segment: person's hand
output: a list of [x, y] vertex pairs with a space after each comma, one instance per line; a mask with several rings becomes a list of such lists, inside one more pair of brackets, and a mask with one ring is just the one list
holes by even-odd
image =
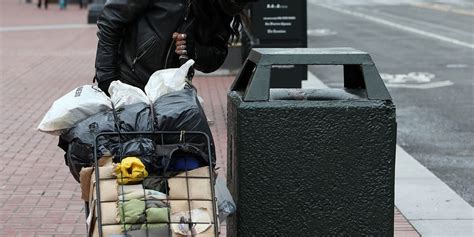
[[98, 86], [107, 96], [111, 96], [110, 95], [108, 91], [109, 88], [111, 83], [114, 80], [109, 80], [111, 81], [99, 82], [98, 81]]
[[180, 56], [184, 56], [187, 57], [187, 43], [186, 41], [187, 35], [183, 33], [174, 32], [172, 36], [172, 37], [175, 42], [176, 47], [175, 52], [177, 54]]

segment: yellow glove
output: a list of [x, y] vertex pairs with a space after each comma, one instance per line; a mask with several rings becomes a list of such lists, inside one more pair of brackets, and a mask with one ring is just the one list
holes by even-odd
[[146, 170], [144, 165], [139, 158], [135, 157], [126, 157], [126, 158], [122, 160], [122, 162], [118, 164], [115, 168], [115, 172], [117, 176], [117, 180], [119, 184], [131, 184], [136, 183], [141, 181], [146, 177], [148, 176], [148, 172]]

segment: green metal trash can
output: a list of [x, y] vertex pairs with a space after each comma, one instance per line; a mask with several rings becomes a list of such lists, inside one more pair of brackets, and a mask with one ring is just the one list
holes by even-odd
[[[232, 86], [228, 96], [228, 186], [237, 204], [237, 213], [228, 219], [227, 236], [393, 236], [394, 212], [394, 183], [396, 136], [395, 106], [369, 54], [349, 48], [332, 48], [328, 49], [253, 49]], [[269, 88], [271, 65], [344, 65], [344, 89], [285, 90]]]

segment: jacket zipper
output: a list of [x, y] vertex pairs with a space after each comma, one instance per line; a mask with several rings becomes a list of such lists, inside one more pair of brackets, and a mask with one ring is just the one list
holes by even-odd
[[187, 20], [190, 12], [191, 2], [193, 0], [188, 0], [187, 2], [187, 6], [185, 15], [184, 20], [185, 21]]
[[[170, 56], [173, 45], [174, 43], [175, 45], [175, 40], [172, 40], [172, 41], [169, 47], [166, 58], [164, 68], [168, 68], [168, 60]], [[185, 14], [183, 23], [185, 23], [187, 20], [189, 16], [190, 11], [191, 3], [192, 0], [187, 0], [187, 6]]]
[[131, 69], [133, 73], [135, 70], [135, 66], [138, 60], [142, 58], [150, 49], [150, 47], [149, 47], [153, 42], [153, 38], [150, 38], [145, 42], [141, 48], [145, 49], [140, 52], [140, 50], [137, 50], [137, 53], [135, 57], [132, 62], [132, 66]]

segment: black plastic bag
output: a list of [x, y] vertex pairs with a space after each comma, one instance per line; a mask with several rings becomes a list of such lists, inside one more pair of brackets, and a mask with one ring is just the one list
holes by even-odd
[[[196, 90], [193, 88], [188, 88], [177, 91], [161, 96], [154, 104], [154, 112], [158, 131], [197, 131], [205, 133], [209, 137], [211, 150], [211, 154], [213, 158], [212, 163], [215, 163], [215, 148], [213, 138], [203, 109], [198, 99]], [[184, 143], [207, 144], [208, 142], [204, 136], [199, 134], [200, 135], [186, 135]], [[179, 140], [179, 135], [165, 136], [165, 144], [174, 143]], [[208, 151], [207, 147], [203, 151], [207, 153]]]
[[164, 168], [163, 158], [158, 156], [155, 150], [156, 145], [153, 140], [146, 138], [140, 137], [128, 141], [123, 144], [120, 150], [120, 156], [115, 157], [114, 162], [120, 163], [122, 159], [131, 156], [138, 157], [142, 162], [145, 166], [145, 168], [150, 175], [156, 175], [161, 174]]
[[[65, 157], [66, 165], [68, 165], [72, 174], [77, 181], [79, 181], [79, 173], [82, 167], [88, 167], [93, 165], [94, 161], [94, 152], [93, 147], [97, 134], [104, 132], [113, 132], [152, 131], [153, 124], [154, 120], [150, 112], [150, 106], [144, 103], [138, 103], [119, 110], [102, 112], [94, 115], [77, 123], [71, 128], [60, 136], [59, 146], [66, 152]], [[100, 136], [97, 142], [97, 155], [99, 159], [102, 155], [118, 154], [121, 143], [125, 142], [134, 138], [133, 136]]]
[[156, 155], [155, 148], [155, 144], [152, 140], [147, 138], [140, 137], [128, 141], [122, 144], [120, 155], [123, 158], [129, 156], [149, 156]]
[[[69, 142], [75, 139], [79, 139], [82, 143], [93, 144], [97, 134], [104, 132], [114, 132], [145, 131], [152, 131], [153, 119], [150, 113], [150, 106], [144, 103], [137, 104], [134, 104], [118, 110], [102, 112], [94, 115], [77, 123], [60, 137]], [[100, 145], [105, 142], [101, 140], [98, 141]]]
[[156, 154], [160, 159], [162, 163], [164, 168], [162, 172], [175, 171], [183, 171], [196, 169], [200, 167], [206, 166], [212, 164], [214, 167], [215, 163], [209, 159], [209, 154], [202, 151], [207, 150], [206, 144], [204, 144], [177, 143], [179, 144], [156, 145]]

